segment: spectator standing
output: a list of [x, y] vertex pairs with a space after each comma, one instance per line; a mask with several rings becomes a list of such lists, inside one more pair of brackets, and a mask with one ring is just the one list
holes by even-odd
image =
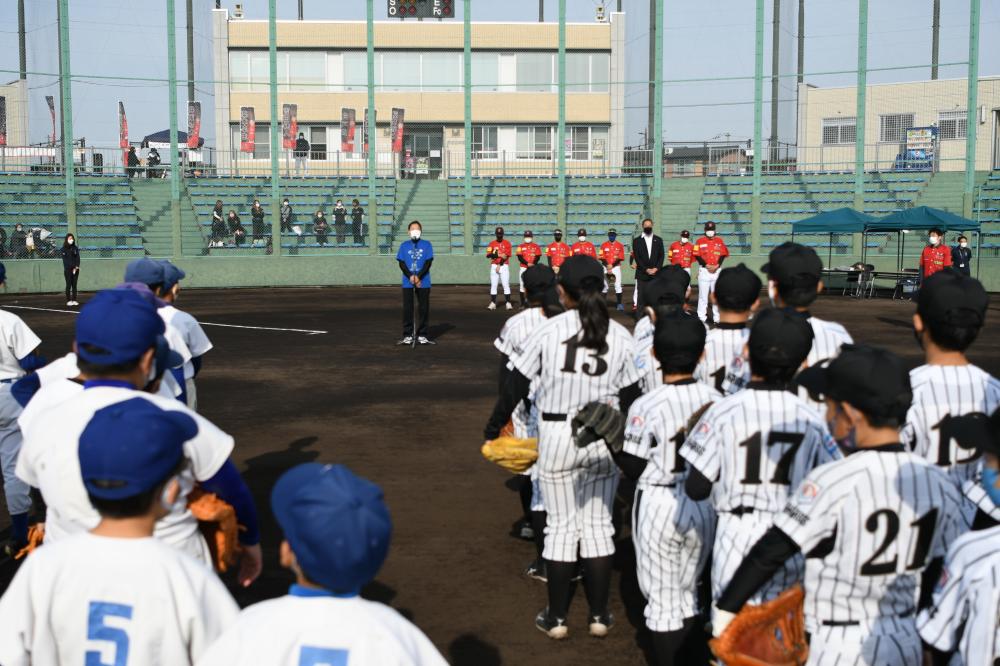
[[61, 255], [64, 267], [65, 289], [67, 301], [66, 306], [72, 306], [80, 305], [77, 301], [77, 286], [81, 262], [80, 253], [73, 234], [67, 234], [61, 249]]
[[358, 199], [353, 199], [352, 204], [351, 216], [352, 220], [352, 230], [355, 244], [364, 244], [365, 240], [363, 234], [363, 221], [365, 213], [364, 209], [361, 207]]
[[307, 175], [308, 171], [308, 157], [310, 149], [310, 144], [305, 138], [303, 133], [300, 132], [296, 141], [294, 150], [295, 170], [295, 175]]
[[922, 251], [919, 264], [919, 271], [921, 283], [931, 276], [947, 267], [952, 266], [952, 251], [944, 245], [942, 232], [938, 229], [931, 229], [928, 235], [928, 244]]
[[951, 250], [953, 267], [961, 273], [967, 276], [971, 277], [971, 264], [972, 252], [968, 245], [968, 239], [963, 235], [958, 238], [958, 245]]
[[252, 226], [252, 239], [254, 244], [264, 241], [266, 236], [264, 217], [264, 210], [260, 204], [259, 200], [255, 199], [251, 208]]
[[28, 256], [27, 245], [27, 234], [24, 230], [23, 225], [17, 223], [11, 235], [10, 242], [10, 249], [11, 255], [15, 258], [25, 258]]
[[132, 178], [139, 170], [140, 165], [140, 161], [134, 146], [130, 146], [126, 155], [126, 173], [128, 178]]
[[212, 215], [210, 241], [210, 246], [216, 246], [220, 247], [224, 245], [224, 241], [227, 235], [227, 227], [223, 209], [223, 202], [217, 199]]
[[282, 202], [280, 209], [280, 232], [293, 232], [292, 226], [294, 218], [294, 213], [288, 199], [286, 197]]
[[322, 246], [328, 244], [329, 225], [322, 210], [318, 210], [315, 214], [313, 222], [313, 227], [317, 243]]
[[342, 202], [342, 200], [338, 199], [334, 209], [334, 224], [337, 241], [338, 244], [342, 244], [345, 242], [346, 232], [346, 221], [347, 211]]

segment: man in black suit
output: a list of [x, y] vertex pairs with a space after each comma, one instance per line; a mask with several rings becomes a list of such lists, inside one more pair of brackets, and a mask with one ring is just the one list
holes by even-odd
[[642, 221], [642, 235], [633, 239], [632, 248], [636, 269], [636, 283], [638, 290], [638, 310], [641, 312], [645, 306], [643, 299], [643, 285], [653, 279], [663, 266], [665, 261], [665, 251], [662, 238], [653, 234], [653, 221], [648, 218]]

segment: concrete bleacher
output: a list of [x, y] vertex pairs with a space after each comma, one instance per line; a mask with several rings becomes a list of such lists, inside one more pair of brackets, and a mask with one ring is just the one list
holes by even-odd
[[[84, 257], [114, 257], [141, 256], [144, 252], [143, 238], [138, 225], [130, 182], [122, 176], [79, 175], [76, 182], [77, 204], [77, 242]], [[0, 180], [0, 224], [10, 237], [16, 223], [21, 223], [27, 229], [39, 227], [52, 232], [52, 242], [59, 247], [68, 231], [64, 180], [61, 176], [26, 174], [4, 174]]]
[[[293, 224], [302, 227], [302, 236], [286, 231], [281, 234], [281, 248], [290, 255], [355, 253], [367, 247], [369, 218], [368, 181], [364, 177], [287, 179], [281, 182], [282, 198], [288, 198], [294, 214]], [[208, 248], [208, 255], [247, 254], [266, 254], [266, 247], [252, 245], [252, 219], [250, 211], [254, 199], [260, 199], [265, 211], [266, 236], [270, 239], [271, 231], [270, 179], [249, 177], [244, 178], [204, 177], [188, 179], [187, 188], [206, 247], [211, 234], [212, 213], [216, 200], [222, 200], [225, 216], [232, 210], [236, 211], [247, 234], [247, 242], [239, 247], [228, 238], [225, 246]], [[361, 244], [354, 243], [349, 213], [345, 242], [338, 243], [334, 222], [333, 209], [339, 198], [350, 213], [352, 199], [358, 199], [366, 214], [364, 225], [365, 242]], [[395, 179], [379, 178], [376, 183], [378, 224], [391, 226], [395, 213]], [[322, 210], [331, 227], [327, 245], [322, 246], [316, 241], [312, 222], [316, 210]]]
[[[761, 202], [761, 244], [765, 249], [774, 247], [791, 238], [791, 222], [826, 211], [854, 205], [854, 177], [852, 173], [763, 175], [762, 179]], [[719, 232], [733, 251], [743, 253], [751, 251], [752, 176], [717, 176], [706, 180], [698, 215], [699, 225], [709, 221], [715, 222]], [[871, 173], [865, 175], [864, 213], [881, 216], [912, 206], [929, 181], [929, 173]], [[796, 241], [835, 254], [849, 254], [853, 246], [849, 235], [796, 235]], [[870, 239], [869, 246], [876, 250], [882, 247], [883, 239]]]
[[[493, 238], [495, 226], [503, 226], [508, 238], [515, 244], [524, 231], [531, 230], [539, 244], [545, 245], [552, 241], [552, 232], [557, 228], [558, 192], [558, 179], [550, 177], [523, 178], [477, 178], [473, 180], [473, 253], [482, 253]], [[631, 236], [648, 207], [648, 185], [641, 177], [567, 177], [565, 240], [571, 244], [580, 228], [585, 229], [589, 238], [598, 245], [604, 240], [609, 229], [615, 228], [623, 239]], [[464, 183], [461, 178], [448, 180], [448, 193], [452, 248], [463, 248]]]
[[992, 257], [1000, 256], [1000, 170], [995, 170], [990, 172], [979, 190], [973, 217], [981, 223], [981, 250], [984, 256]]

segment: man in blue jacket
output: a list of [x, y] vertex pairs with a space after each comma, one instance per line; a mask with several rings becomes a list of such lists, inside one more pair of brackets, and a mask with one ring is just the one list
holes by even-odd
[[[422, 226], [419, 221], [415, 220], [408, 225], [409, 239], [401, 244], [396, 256], [402, 275], [403, 317], [403, 337], [397, 344], [404, 345], [413, 344], [416, 335], [416, 342], [423, 345], [434, 344], [427, 336], [427, 326], [429, 311], [429, 298], [431, 285], [430, 270], [433, 260], [433, 248], [429, 241], [421, 239]], [[415, 289], [419, 306], [419, 320], [415, 329], [413, 295]]]

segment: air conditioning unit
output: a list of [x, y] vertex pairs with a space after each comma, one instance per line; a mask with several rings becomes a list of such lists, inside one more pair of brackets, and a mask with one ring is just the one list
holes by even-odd
[[600, 23], [605, 22], [606, 15], [605, 14], [605, 9], [603, 5], [598, 5], [596, 8], [596, 21]]
[[244, 17], [243, 6], [241, 3], [236, 3], [234, 9], [234, 13], [233, 15], [235, 19], [241, 19]]

